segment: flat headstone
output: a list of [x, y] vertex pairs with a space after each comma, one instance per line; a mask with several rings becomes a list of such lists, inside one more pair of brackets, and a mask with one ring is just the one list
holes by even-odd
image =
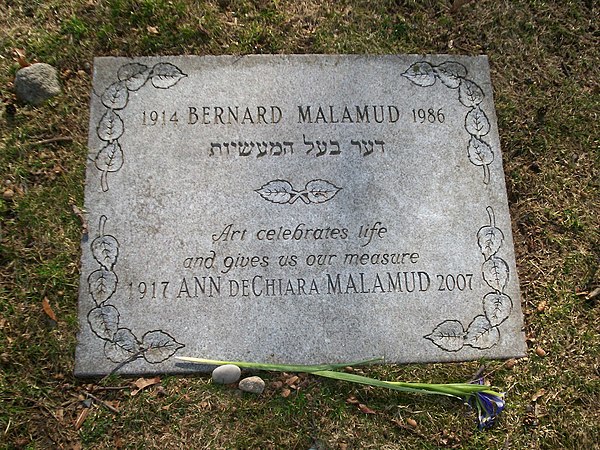
[[382, 356], [389, 362], [437, 362], [524, 356], [525, 350], [519, 289], [501, 154], [487, 58], [452, 56], [367, 56], [279, 55], [136, 58], [99, 58], [95, 59], [85, 200], [90, 233], [82, 242], [79, 327], [75, 374], [81, 376], [105, 374], [120, 365], [119, 373], [182, 373], [213, 368], [183, 364], [176, 355], [214, 359], [306, 364], [356, 361]]

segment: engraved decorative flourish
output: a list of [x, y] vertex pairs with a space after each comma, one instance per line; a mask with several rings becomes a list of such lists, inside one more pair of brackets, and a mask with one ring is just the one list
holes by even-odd
[[484, 184], [490, 184], [490, 165], [494, 160], [494, 153], [490, 145], [483, 139], [490, 131], [490, 123], [485, 113], [480, 106], [485, 97], [482, 89], [474, 82], [467, 78], [468, 72], [465, 66], [457, 62], [449, 61], [436, 65], [421, 61], [411, 65], [402, 75], [415, 84], [422, 87], [432, 86], [438, 79], [448, 88], [458, 90], [459, 101], [469, 109], [465, 117], [465, 130], [469, 133], [470, 138], [467, 150], [470, 162], [476, 166], [482, 167], [484, 172]]
[[178, 83], [183, 78], [188, 76], [172, 63], [158, 63], [151, 67], [138, 63], [130, 63], [120, 67], [117, 73], [118, 81], [108, 86], [100, 96], [101, 102], [107, 109], [99, 121], [96, 128], [97, 135], [103, 143], [101, 148], [94, 158], [94, 164], [101, 173], [101, 187], [104, 192], [109, 191], [108, 174], [118, 172], [124, 164], [124, 155], [119, 140], [125, 130], [125, 126], [119, 112], [127, 106], [130, 91], [137, 91], [149, 81], [156, 89], [167, 89]]
[[119, 241], [113, 236], [105, 233], [105, 226], [108, 218], [104, 215], [100, 218], [98, 236], [92, 241], [91, 246], [92, 255], [100, 267], [89, 275], [88, 279], [89, 291], [95, 305], [88, 313], [87, 317], [88, 323], [93, 333], [105, 342], [104, 351], [106, 358], [115, 363], [122, 363], [143, 357], [149, 364], [157, 364], [165, 361], [174, 355], [184, 345], [176, 341], [170, 334], [160, 330], [147, 331], [140, 340], [134, 334], [131, 329], [123, 326], [118, 309], [109, 301], [117, 291], [118, 283], [118, 278], [113, 269], [117, 263], [119, 254]]
[[451, 352], [456, 352], [467, 346], [479, 349], [487, 349], [496, 345], [500, 338], [499, 326], [509, 317], [513, 307], [512, 299], [503, 292], [508, 284], [510, 273], [508, 265], [502, 258], [497, 255], [504, 241], [504, 236], [501, 230], [495, 225], [495, 213], [489, 205], [486, 209], [490, 223], [480, 228], [477, 234], [478, 244], [484, 259], [482, 266], [482, 275], [485, 282], [492, 290], [483, 297], [483, 314], [474, 317], [465, 331], [463, 323], [457, 320], [446, 320], [437, 325], [432, 332], [424, 337], [443, 350]]
[[314, 203], [323, 203], [332, 199], [341, 189], [328, 181], [320, 179], [316, 179], [308, 182], [303, 190], [296, 190], [288, 181], [282, 180], [274, 180], [267, 183], [259, 189], [255, 190], [262, 198], [272, 203], [285, 204], [293, 204], [296, 200], [301, 199], [305, 204]]

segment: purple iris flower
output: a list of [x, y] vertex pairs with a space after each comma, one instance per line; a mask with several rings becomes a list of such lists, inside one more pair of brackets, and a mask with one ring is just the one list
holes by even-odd
[[[478, 418], [478, 425], [479, 429], [485, 429], [493, 426], [497, 417], [498, 417], [505, 407], [505, 402], [503, 398], [504, 394], [499, 394], [493, 391], [484, 392], [486, 391], [471, 394], [468, 399], [468, 403], [473, 409], [477, 408]], [[480, 378], [472, 383], [479, 384], [483, 385], [483, 379]]]

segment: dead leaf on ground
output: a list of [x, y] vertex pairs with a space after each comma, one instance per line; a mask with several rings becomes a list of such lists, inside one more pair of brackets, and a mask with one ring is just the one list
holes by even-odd
[[359, 405], [358, 403], [358, 407], [361, 412], [367, 414], [376, 414], [376, 411], [373, 410], [364, 404], [360, 403]]
[[49, 301], [47, 297], [43, 297], [45, 298], [42, 301], [42, 306], [44, 311], [48, 316], [51, 319], [55, 322], [58, 322], [57, 318], [49, 303]]
[[84, 236], [88, 234], [88, 225], [87, 220], [82, 210], [77, 206], [73, 204], [72, 206], [72, 210], [76, 216], [80, 219], [82, 226]]
[[159, 34], [159, 31], [157, 27], [149, 26], [147, 26], [147, 31], [152, 34]]
[[350, 397], [346, 399], [346, 402], [350, 404], [359, 404], [359, 401], [354, 396], [350, 396]]
[[18, 63], [21, 68], [23, 68], [29, 66], [30, 64], [26, 59], [25, 54], [25, 50], [16, 48], [14, 51], [15, 59]]
[[544, 395], [545, 395], [545, 391], [544, 389], [540, 389], [533, 395], [531, 400], [532, 402], [536, 402], [538, 399]]
[[133, 384], [137, 389], [132, 390], [131, 392], [131, 396], [135, 395], [144, 389], [150, 386], [160, 383], [161, 380], [159, 376], [152, 378], [145, 379], [147, 378], [140, 378], [134, 381]]
[[287, 379], [286, 379], [285, 383], [289, 386], [291, 386], [295, 384], [299, 379], [299, 377], [297, 376], [293, 376]]

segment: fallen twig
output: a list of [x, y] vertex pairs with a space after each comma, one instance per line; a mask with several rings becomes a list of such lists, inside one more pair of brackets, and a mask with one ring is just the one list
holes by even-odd
[[473, 382], [481, 378], [486, 368], [486, 366], [485, 365], [481, 365], [471, 379], [470, 382]]
[[88, 236], [88, 229], [89, 231], [87, 220], [84, 213], [83, 212], [79, 207], [73, 204], [72, 206], [72, 210], [75, 215], [80, 219], [82, 226], [82, 232], [84, 236]]
[[120, 390], [129, 389], [132, 387], [129, 385], [124, 385], [120, 386], [105, 386], [107, 387], [101, 386], [95, 386], [93, 390], [96, 391], [103, 391]]
[[58, 137], [46, 139], [34, 142], [29, 145], [42, 145], [52, 143], [65, 142], [69, 142], [73, 141], [73, 137], [64, 136], [60, 136], [62, 137]]
[[116, 408], [104, 401], [89, 392], [85, 390], [81, 391], [90, 398], [97, 402], [101, 404], [113, 412], [117, 413], [121, 412]]
[[593, 291], [586, 295], [586, 300], [590, 300], [599, 295], [600, 295], [600, 287], [597, 288], [593, 290]]

